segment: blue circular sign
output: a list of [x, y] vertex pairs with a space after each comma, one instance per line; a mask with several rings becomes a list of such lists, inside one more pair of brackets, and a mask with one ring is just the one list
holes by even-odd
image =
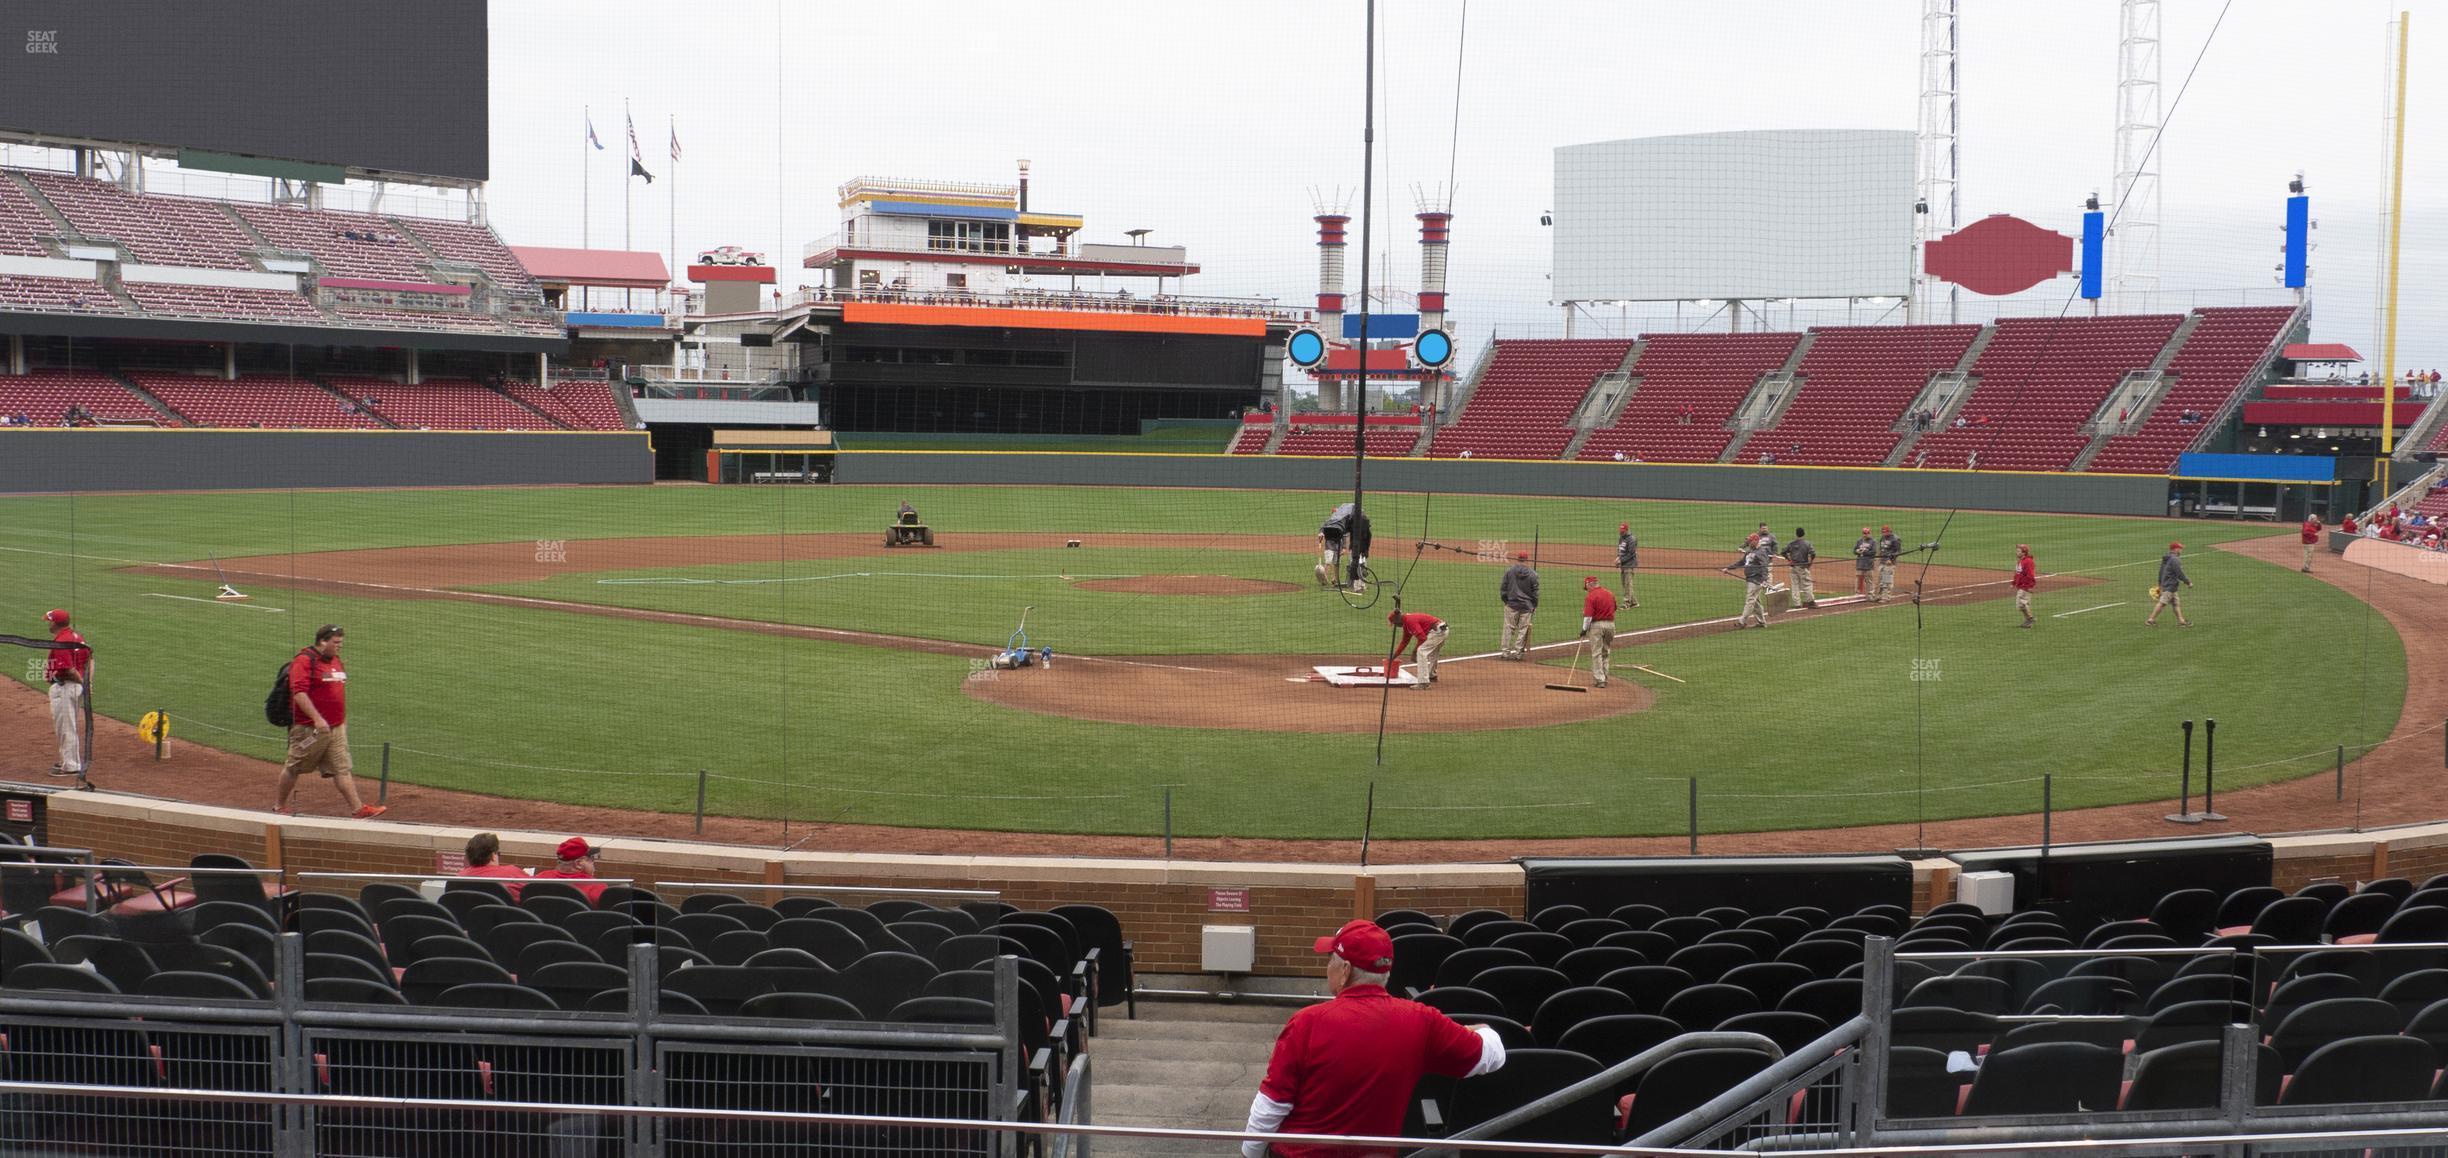
[[1420, 333], [1414, 341], [1414, 355], [1420, 365], [1431, 368], [1441, 367], [1451, 360], [1454, 350], [1451, 336], [1441, 329], [1430, 329]]
[[1304, 368], [1313, 367], [1325, 359], [1327, 349], [1325, 339], [1313, 329], [1299, 329], [1290, 334], [1287, 340], [1287, 354], [1296, 365]]

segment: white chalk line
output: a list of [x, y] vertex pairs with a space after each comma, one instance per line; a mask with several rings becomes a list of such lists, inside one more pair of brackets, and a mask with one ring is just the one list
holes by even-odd
[[286, 609], [263, 606], [245, 602], [159, 593], [143, 593], [149, 597], [200, 603], [273, 613], [286, 613]]
[[2063, 618], [2099, 610], [2127, 606], [2128, 602], [2120, 602], [2098, 605], [2081, 609], [2053, 614], [2051, 618]]

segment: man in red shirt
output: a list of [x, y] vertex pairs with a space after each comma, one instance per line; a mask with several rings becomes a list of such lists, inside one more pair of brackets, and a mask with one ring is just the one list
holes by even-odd
[[2011, 583], [2015, 593], [2014, 597], [2017, 610], [2021, 612], [2023, 620], [2020, 626], [2026, 629], [2034, 627], [2035, 621], [2031, 608], [2031, 599], [2037, 583], [2036, 562], [2027, 544], [2017, 544], [2018, 555]]
[[2303, 549], [2302, 573], [2310, 573], [2316, 547], [2322, 539], [2323, 523], [2317, 513], [2308, 514], [2301, 527], [2301, 541]]
[[1591, 671], [1595, 687], [1604, 688], [1607, 684], [1609, 658], [1615, 634], [1616, 597], [1604, 587], [1596, 576], [1584, 576], [1585, 597], [1582, 624], [1582, 636], [1588, 643], [1591, 655]]
[[[1373, 921], [1355, 920], [1314, 944], [1317, 952], [1330, 955], [1325, 979], [1333, 1000], [1305, 1007], [1291, 1017], [1279, 1035], [1245, 1128], [1250, 1133], [1398, 1136], [1412, 1090], [1425, 1073], [1458, 1078], [1491, 1072], [1503, 1066], [1506, 1052], [1493, 1028], [1465, 1028], [1431, 1007], [1389, 995], [1384, 987], [1394, 961], [1391, 937]], [[1392, 1158], [1393, 1149], [1249, 1141], [1241, 1147], [1247, 1158]]]
[[80, 634], [70, 628], [70, 613], [62, 608], [46, 612], [45, 619], [57, 647], [47, 653], [45, 676], [59, 759], [50, 771], [53, 776], [79, 776], [86, 770], [84, 701], [92, 654]]
[[278, 784], [275, 812], [285, 815], [297, 814], [292, 799], [298, 777], [311, 770], [334, 781], [353, 817], [367, 820], [388, 811], [385, 806], [364, 804], [355, 785], [346, 731], [346, 669], [338, 654], [344, 642], [344, 630], [334, 623], [319, 627], [312, 647], [300, 651], [291, 664], [289, 678], [292, 703], [292, 722], [288, 731], [287, 758]]
[[1404, 613], [1398, 604], [1389, 615], [1389, 623], [1397, 627], [1400, 634], [1391, 655], [1389, 669], [1399, 662], [1406, 648], [1413, 649], [1417, 667], [1415, 688], [1427, 691], [1436, 681], [1436, 670], [1448, 632], [1448, 624], [1427, 613]]
[[[598, 876], [596, 857], [601, 850], [589, 844], [585, 839], [573, 836], [561, 842], [557, 849], [558, 862], [554, 868], [535, 872], [534, 877], [539, 880], [552, 879], [590, 881]], [[571, 886], [581, 893], [590, 905], [595, 904], [606, 887], [606, 883], [578, 883]]]
[[[465, 865], [458, 875], [462, 877], [524, 881], [530, 877], [528, 871], [499, 862], [499, 839], [496, 833], [484, 832], [471, 837], [465, 849]], [[521, 886], [515, 882], [502, 885], [514, 903], [519, 899]]]

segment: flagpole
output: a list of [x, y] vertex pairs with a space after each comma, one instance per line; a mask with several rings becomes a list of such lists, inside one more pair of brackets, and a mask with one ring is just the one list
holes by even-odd
[[[591, 121], [591, 106], [581, 106], [587, 135], [582, 141], [582, 248], [591, 248], [591, 154], [595, 145]], [[584, 287], [575, 287], [583, 301], [586, 291]]]
[[676, 225], [677, 173], [679, 166], [676, 144], [676, 117], [667, 115], [668, 140], [674, 146], [671, 166], [668, 178], [671, 183], [667, 188], [667, 283], [664, 291], [669, 294], [670, 273], [676, 271]]
[[[629, 138], [629, 162], [631, 171], [624, 174], [624, 252], [633, 248], [631, 229], [631, 208], [634, 171], [638, 163], [633, 119], [630, 114], [628, 100], [624, 97], [624, 109], [625, 129]], [[624, 288], [624, 310], [634, 309], [633, 290]]]

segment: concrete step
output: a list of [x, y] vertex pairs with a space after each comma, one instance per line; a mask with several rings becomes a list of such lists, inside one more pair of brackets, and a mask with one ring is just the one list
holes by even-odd
[[1111, 1050], [1124, 1050], [1140, 1047], [1163, 1050], [1170, 1046], [1177, 1055], [1196, 1047], [1194, 1043], [1221, 1043], [1229, 1045], [1244, 1045], [1263, 1051], [1270, 1048], [1281, 1026], [1259, 1023], [1177, 1023], [1165, 1024], [1109, 1022], [1100, 1026], [1100, 1033], [1092, 1041], [1092, 1049], [1101, 1055]]
[[1255, 1066], [1238, 1085], [1205, 1089], [1187, 1089], [1169, 1085], [1121, 1085], [1099, 1080], [1094, 1096], [1096, 1121], [1100, 1124], [1129, 1125], [1138, 1124], [1220, 1129], [1238, 1128], [1246, 1122], [1247, 1112], [1264, 1069]]
[[[1263, 1077], [1274, 1038], [1296, 1007], [1287, 1004], [1142, 1000], [1139, 1019], [1107, 1017], [1089, 1049], [1096, 1065], [1094, 1120], [1101, 1124], [1151, 1126], [1169, 1128], [1236, 1129], [1245, 1122], [1250, 1099]], [[1230, 1148], [1217, 1143], [1152, 1139], [1099, 1141], [1094, 1150], [1102, 1158], [1228, 1153]]]

